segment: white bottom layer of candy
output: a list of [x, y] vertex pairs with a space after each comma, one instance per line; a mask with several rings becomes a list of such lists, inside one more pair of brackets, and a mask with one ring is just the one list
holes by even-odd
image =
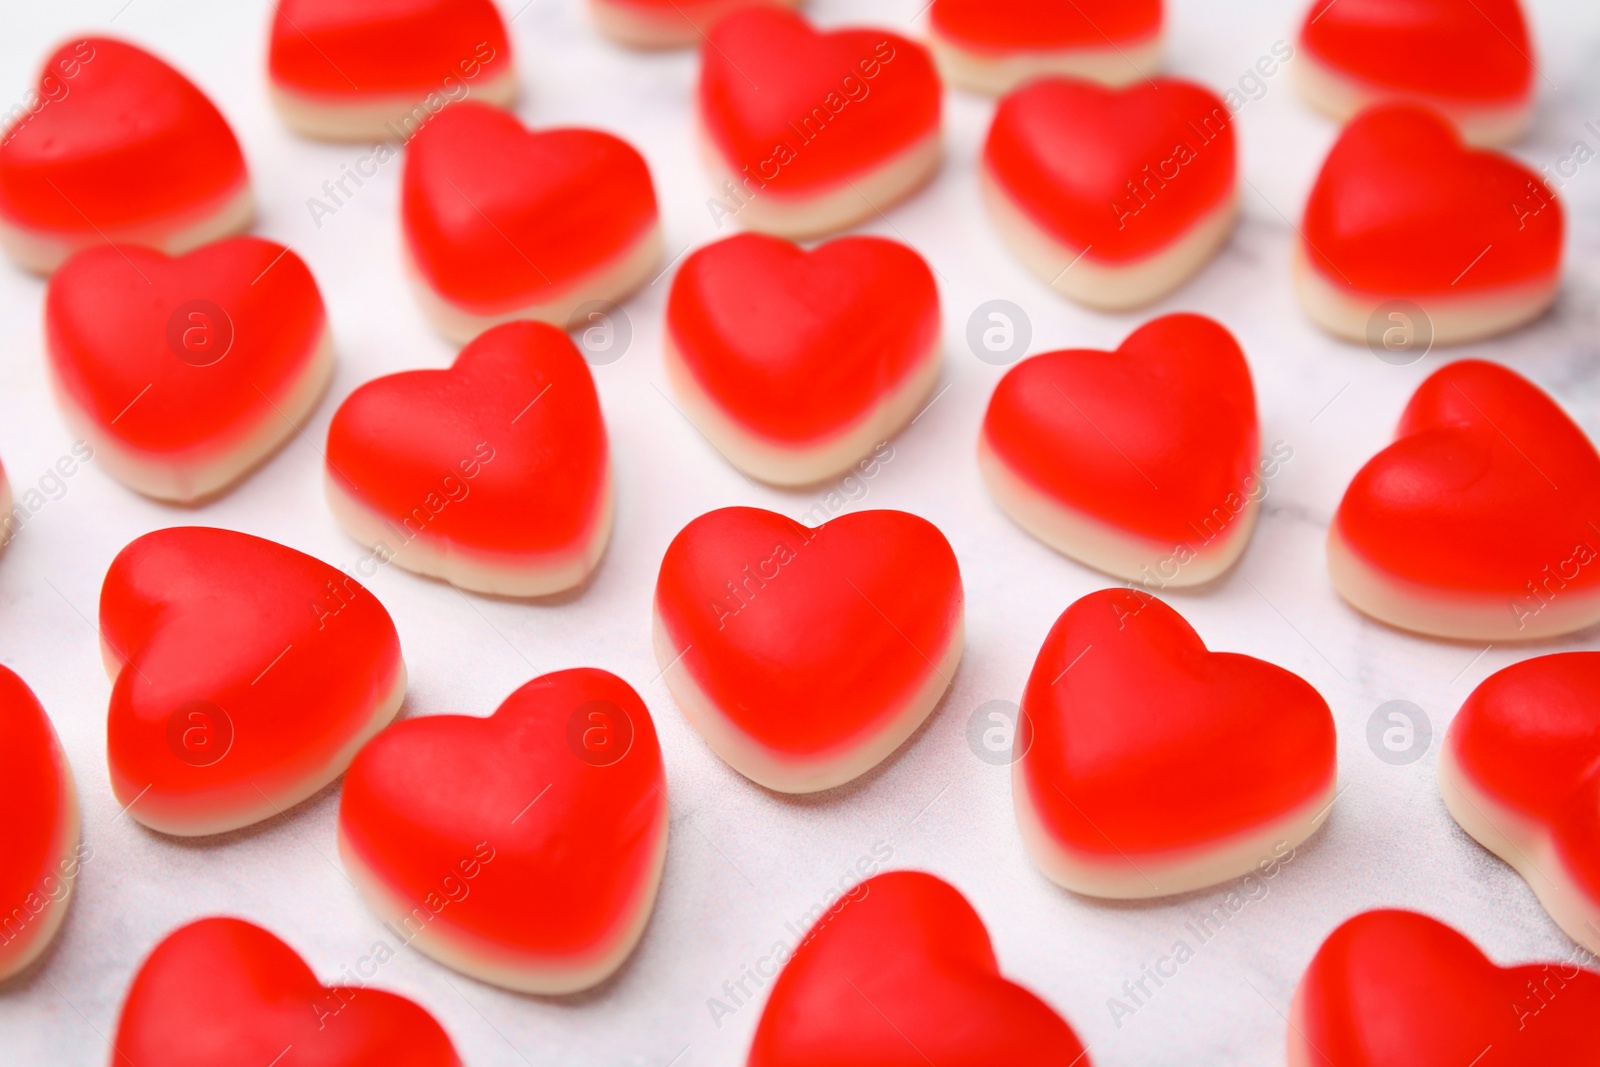
[[[702, 134], [702, 147], [706, 166], [728, 216], [746, 229], [796, 240], [825, 236], [874, 218], [925, 185], [939, 169], [943, 155], [942, 136], [937, 128], [896, 156], [811, 195], [788, 195], [763, 188], [762, 164], [756, 164], [747, 176]], [[811, 150], [807, 144], [795, 148], [797, 154]], [[781, 173], [781, 168], [774, 164], [773, 174]], [[826, 127], [818, 136], [827, 137]]]
[[1323, 824], [1337, 795], [1333, 780], [1307, 804], [1247, 831], [1223, 838], [1205, 847], [1163, 854], [1115, 852], [1111, 855], [1083, 852], [1062, 844], [1046, 827], [1033, 802], [1020, 760], [1013, 765], [1012, 794], [1019, 831], [1030, 858], [1049, 879], [1067, 890], [1091, 897], [1132, 900], [1168, 896], [1213, 886], [1257, 871], [1262, 863], [1281, 858], [1279, 850], [1299, 846]]
[[[444, 85], [416, 94], [391, 94], [364, 98], [359, 102], [342, 102], [336, 97], [306, 93], [276, 82], [270, 86], [273, 105], [284, 123], [297, 134], [314, 139], [339, 142], [406, 142], [442, 108], [468, 99], [508, 109], [516, 99], [517, 89], [516, 71], [509, 69], [482, 83], [460, 78], [454, 79], [468, 91], [453, 99], [445, 95]], [[428, 99], [444, 101], [439, 108], [429, 108]]]
[[50, 275], [76, 251], [106, 243], [149, 246], [170, 255], [181, 255], [214, 241], [245, 232], [255, 217], [254, 199], [249, 183], [242, 183], [238, 189], [219, 204], [199, 212], [186, 211], [160, 219], [123, 227], [101, 227], [84, 232], [65, 233], [28, 227], [0, 217], [0, 249], [25, 269], [41, 275]]
[[1232, 232], [1237, 209], [1237, 196], [1234, 192], [1158, 251], [1128, 262], [1110, 262], [1097, 259], [1092, 249], [1071, 249], [1032, 220], [985, 163], [979, 180], [990, 218], [1005, 244], [1031, 272], [1067, 298], [1093, 309], [1110, 312], [1128, 311], [1148, 305], [1175, 291], [1202, 269], [1226, 243]]
[[[248, 793], [256, 799], [222, 808], [187, 795], [169, 796], [144, 784], [122, 781], [118, 774], [112, 773], [112, 786], [117, 802], [134, 818], [153, 830], [174, 836], [193, 837], [217, 834], [239, 829], [280, 815], [321, 790], [345, 772], [356, 753], [397, 715], [407, 690], [407, 671], [402, 661], [389, 688], [367, 708], [361, 709], [362, 727], [328, 760], [286, 786], [266, 795], [257, 787]], [[120, 668], [118, 656], [102, 642], [102, 657], [113, 684]]]
[[1600, 953], [1600, 902], [1585, 895], [1563, 861], [1548, 831], [1520, 813], [1494, 800], [1475, 783], [1456, 758], [1452, 742], [1448, 737], [1440, 752], [1438, 775], [1440, 790], [1447, 809], [1466, 833], [1517, 871], [1524, 878], [1548, 914], [1566, 934], [1592, 952]]
[[3, 469], [0, 469], [0, 548], [6, 547], [21, 525], [12, 514], [15, 499], [7, 477]]
[[550, 596], [579, 587], [588, 579], [605, 553], [613, 524], [614, 500], [609, 462], [605, 471], [600, 514], [581, 541], [560, 552], [519, 555], [482, 550], [429, 532], [424, 526], [416, 533], [403, 520], [386, 517], [348, 492], [331, 475], [325, 478], [325, 493], [335, 519], [350, 536], [373, 551], [375, 560], [390, 561], [412, 572], [446, 581], [460, 589], [500, 596], [522, 598]]
[[1520, 139], [1533, 118], [1534, 104], [1532, 93], [1520, 101], [1496, 105], [1476, 105], [1376, 86], [1337, 70], [1320, 60], [1302, 43], [1290, 65], [1292, 79], [1303, 98], [1317, 110], [1342, 124], [1370, 106], [1382, 102], [1402, 102], [1422, 104], [1442, 113], [1451, 120], [1467, 143], [1480, 146], [1502, 146]]
[[[1475, 594], [1436, 590], [1387, 574], [1363, 558], [1334, 527], [1327, 538], [1328, 573], [1337, 592], [1357, 610], [1390, 626], [1428, 636], [1475, 642], [1527, 641], [1551, 638], [1580, 630], [1600, 622], [1600, 593], [1544, 589], [1547, 600], [1530, 593], [1524, 598], [1483, 593]], [[1532, 581], [1543, 576], [1530, 575]]]
[[579, 992], [600, 984], [620, 968], [640, 941], [653, 911], [666, 856], [668, 835], [666, 815], [663, 811], [658, 840], [647, 878], [617, 936], [608, 943], [597, 945], [579, 958], [542, 957], [509, 950], [488, 950], [477, 936], [464, 936], [451, 927], [449, 904], [436, 916], [422, 902], [406, 903], [360, 857], [341, 825], [337, 842], [344, 868], [370, 908], [403, 940], [439, 963], [484, 982], [519, 992], [540, 995], [561, 995]]
[[1001, 97], [1036, 77], [1061, 76], [1091, 81], [1114, 88], [1125, 87], [1158, 74], [1163, 63], [1163, 42], [1161, 34], [1114, 44], [1103, 40], [1094, 46], [1044, 50], [988, 51], [970, 48], [930, 27], [928, 42], [944, 83], [961, 89]]
[[844, 429], [801, 445], [777, 442], [741, 424], [714, 401], [685, 364], [669, 329], [663, 337], [663, 356], [667, 377], [687, 417], [708, 441], [735, 467], [757, 480], [785, 487], [812, 485], [847, 472], [879, 445], [900, 431], [916, 415], [937, 380], [940, 369], [941, 341], [936, 339], [898, 386], [878, 399], [866, 414]]
[[[590, 0], [591, 14], [602, 33], [615, 42], [631, 48], [655, 50], [692, 47], [702, 44], [708, 31], [729, 12], [752, 5], [749, 0], [725, 0], [721, 3], [708, 4], [704, 1], [672, 5], [672, 10], [659, 15], [649, 15], [641, 5], [604, 0]], [[767, 0], [773, 6], [798, 7], [802, 0]]]
[[[991, 496], [1005, 513], [1024, 530], [1053, 549], [1085, 565], [1155, 592], [1165, 588], [1183, 588], [1204, 585], [1231, 569], [1247, 546], [1258, 514], [1255, 502], [1247, 502], [1210, 545], [1196, 549], [1193, 543], [1158, 542], [1120, 530], [1101, 519], [1047, 496], [1010, 468], [991, 446], [986, 433], [979, 433], [978, 466]], [[1226, 502], [1218, 501], [1218, 509], [1227, 510]]]
[[[658, 664], [662, 667], [665, 681], [684, 716], [718, 756], [745, 777], [773, 791], [793, 794], [817, 792], [842, 785], [869, 771], [891, 755], [915, 732], [943, 697], [959, 663], [964, 645], [963, 620], [958, 620], [946, 647], [936, 652], [919, 650], [928, 658], [928, 677], [877, 732], [844, 751], [803, 758], [774, 750], [756, 740], [734, 723], [699, 685], [681, 661], [686, 650], [674, 647], [658, 608], [653, 613], [653, 643]], [[799, 709], [799, 715], [812, 709]]]
[[509, 321], [530, 320], [548, 323], [564, 330], [572, 326], [572, 316], [583, 305], [595, 302], [618, 304], [648, 282], [658, 270], [662, 256], [662, 237], [659, 223], [654, 223], [628, 246], [583, 275], [561, 286], [554, 295], [544, 295], [540, 301], [493, 313], [484, 313], [458, 304], [432, 287], [421, 275], [408, 248], [405, 259], [406, 272], [419, 305], [433, 325], [449, 340], [462, 346], [492, 327]]
[[[334, 369], [333, 337], [325, 326], [304, 366], [283, 396], [272, 401], [250, 426], [232, 434], [229, 442], [200, 446], [180, 454], [154, 453], [129, 447], [114, 432], [86, 414], [53, 378], [52, 384], [63, 418], [75, 435], [93, 445], [96, 461], [120, 482], [141, 494], [172, 503], [198, 504], [227, 489], [266, 460], [306, 423], [329, 385]], [[130, 398], [130, 408], [141, 400]]]
[[[1381, 343], [1392, 329], [1403, 346], [1421, 345], [1421, 339], [1431, 335], [1433, 345], [1459, 344], [1484, 339], [1513, 330], [1541, 316], [1555, 302], [1560, 286], [1559, 274], [1512, 286], [1450, 294], [1371, 293], [1350, 288], [1330, 278], [1309, 262], [1305, 248], [1296, 246], [1293, 273], [1301, 304], [1313, 322], [1332, 335], [1353, 342], [1369, 342], [1373, 330]], [[1416, 313], [1400, 309], [1375, 319], [1381, 306], [1397, 300], [1416, 305], [1426, 317], [1426, 322], [1413, 321]], [[1464, 274], [1471, 264], [1463, 264]]]

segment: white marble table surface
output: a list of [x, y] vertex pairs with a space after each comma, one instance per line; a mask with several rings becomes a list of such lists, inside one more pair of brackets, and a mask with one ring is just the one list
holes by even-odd
[[[1384, 442], [1413, 387], [1444, 360], [1469, 355], [1501, 360], [1548, 388], [1589, 431], [1600, 434], [1600, 162], [1587, 163], [1564, 188], [1570, 219], [1566, 287], [1554, 312], [1518, 334], [1397, 367], [1319, 333], [1299, 314], [1288, 280], [1292, 227], [1335, 128], [1303, 106], [1281, 71], [1238, 114], [1244, 178], [1241, 222], [1229, 246], [1200, 278], [1153, 311], [1200, 310], [1232, 328], [1248, 352], [1260, 398], [1264, 440], [1292, 447], [1242, 565], [1213, 589], [1173, 599], [1214, 648], [1249, 652], [1303, 674], [1329, 699], [1340, 727], [1341, 796], [1326, 826], [1275, 880], [1134, 1014], [1115, 1022], [1107, 1002], [1222, 898], [1227, 887], [1145, 904], [1098, 904], [1059, 892], [1029, 865], [1012, 819], [1008, 774], [969, 752], [966, 723], [980, 703], [1018, 697], [1044, 632], [1073, 598], [1110, 583], [1020, 534], [985, 497], [972, 456], [976, 430], [1000, 369], [977, 360], [964, 342], [967, 318], [985, 300], [1007, 298], [1027, 309], [1037, 350], [1113, 346], [1146, 316], [1095, 315], [1057, 299], [1007, 255], [981, 213], [974, 166], [993, 105], [948, 93], [949, 162], [931, 188], [866, 229], [914, 244], [939, 272], [948, 338], [941, 399], [894, 443], [894, 458], [845, 506], [905, 508], [937, 522], [956, 548], [967, 584], [969, 647], [950, 695], [928, 725], [876, 773], [829, 795], [787, 800], [753, 787], [717, 760], [683, 720], [656, 676], [647, 630], [654, 573], [670, 537], [697, 513], [735, 503], [802, 514], [817, 496], [752, 488], [667, 404], [659, 344], [667, 278], [630, 301], [631, 350], [595, 373], [614, 444], [619, 510], [613, 546], [593, 587], [572, 603], [543, 607], [479, 599], [387, 567], [369, 583], [395, 617], [412, 675], [405, 714], [486, 713], [534, 674], [575, 665], [605, 666], [635, 684], [655, 715], [671, 782], [672, 840], [659, 904], [639, 951], [616, 978], [591, 994], [553, 1001], [504, 993], [401, 951], [371, 981], [419, 1000], [444, 1023], [468, 1064], [729, 1067], [742, 1062], [760, 1008], [752, 1003], [717, 1021], [707, 1004], [876, 847], [891, 850], [890, 866], [932, 870], [960, 887], [986, 919], [1004, 968], [1067, 1015], [1103, 1067], [1282, 1064], [1289, 996], [1317, 944], [1344, 917], [1378, 905], [1417, 908], [1459, 926], [1501, 961], [1571, 955], [1521, 879], [1457, 830], [1436, 794], [1437, 737], [1474, 684], [1531, 651], [1408, 638], [1363, 620], [1336, 597], [1323, 571], [1323, 533], [1347, 479]], [[213, 96], [241, 136], [262, 205], [257, 232], [290, 245], [311, 264], [329, 305], [341, 362], [330, 394], [305, 434], [232, 493], [200, 510], [176, 510], [134, 496], [91, 464], [67, 481], [0, 558], [0, 659], [30, 682], [55, 720], [82, 790], [84, 835], [94, 848], [58, 944], [43, 966], [0, 989], [0, 1061], [9, 1064], [105, 1064], [125, 987], [145, 954], [169, 929], [201, 915], [232, 912], [267, 926], [294, 946], [326, 982], [355, 967], [387, 934], [342, 876], [335, 849], [336, 787], [261, 827], [191, 844], [154, 835], [118, 812], [104, 767], [106, 684], [91, 623], [104, 568], [127, 540], [162, 526], [199, 522], [253, 532], [349, 567], [363, 554], [335, 525], [322, 500], [320, 442], [337, 401], [366, 379], [402, 368], [444, 366], [453, 354], [410, 302], [399, 264], [398, 163], [390, 163], [334, 216], [314, 222], [306, 201], [369, 148], [312, 144], [289, 135], [270, 112], [263, 78], [267, 0], [0, 0], [0, 107], [22, 98], [45, 51], [71, 33], [108, 28], [163, 53]], [[596, 125], [628, 137], [649, 159], [662, 203], [669, 253], [719, 237], [691, 136], [692, 55], [631, 55], [600, 40], [576, 0], [502, 0], [513, 27], [527, 123]], [[41, 281], [0, 264], [0, 455], [18, 491], [34, 485], [73, 443], [49, 396], [41, 353]], [[1516, 154], [1542, 167], [1600, 136], [1600, 6], [1577, 0], [1531, 0], [1541, 70], [1539, 118]], [[1224, 90], [1295, 29], [1302, 5], [1281, 0], [1170, 0], [1171, 70]], [[1409, 766], [1380, 762], [1365, 740], [1373, 709], [1398, 698], [1425, 708], [1436, 734], [1433, 752]], [[815, 0], [820, 23], [873, 22], [915, 33], [922, 0]], [[1593, 632], [1540, 650], [1593, 647]]]

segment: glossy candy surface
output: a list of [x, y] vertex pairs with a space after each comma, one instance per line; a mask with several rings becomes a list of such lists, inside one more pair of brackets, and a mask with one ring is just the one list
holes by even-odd
[[1199, 84], [1160, 76], [1120, 90], [1069, 78], [1041, 78], [1006, 96], [997, 111], [984, 149], [983, 164], [987, 175], [1029, 220], [1062, 246], [1085, 254], [1089, 259], [1119, 265], [1131, 264], [1166, 249], [1233, 199], [1236, 183], [1236, 149], [1232, 118], [1222, 100]]
[[1600, 588], [1600, 567], [1589, 567], [1600, 541], [1591, 523], [1600, 522], [1600, 455], [1582, 429], [1541, 389], [1506, 367], [1480, 360], [1464, 360], [1442, 367], [1423, 382], [1404, 410], [1394, 442], [1367, 462], [1354, 477], [1336, 513], [1334, 531], [1358, 555], [1377, 570], [1425, 590], [1502, 598], [1508, 625], [1517, 621], [1514, 605], [1526, 599], [1530, 611], [1539, 607], [1546, 577], [1552, 569], [1568, 599]]
[[527, 130], [512, 113], [468, 100], [445, 109], [419, 132], [408, 147], [401, 192], [403, 232], [412, 263], [426, 285], [448, 303], [474, 314], [492, 315], [555, 301], [585, 278], [603, 272], [655, 229], [658, 209], [648, 167], [635, 148], [612, 135], [589, 129]]
[[1193, 545], [1196, 550], [1232, 531], [1257, 480], [1259, 437], [1255, 396], [1250, 370], [1235, 338], [1221, 325], [1200, 315], [1176, 314], [1153, 320], [1132, 333], [1115, 351], [1073, 350], [1046, 353], [1024, 360], [1006, 374], [992, 396], [982, 429], [987, 448], [1019, 478], [1054, 502], [1138, 538], [1168, 546]]
[[626, 682], [604, 671], [584, 668], [542, 675], [514, 691], [489, 718], [433, 714], [396, 723], [373, 739], [351, 765], [340, 800], [340, 842], [346, 861], [364, 872], [359, 883], [383, 918], [396, 921], [417, 947], [485, 980], [535, 992], [569, 992], [605, 978], [637, 939], [653, 901], [665, 853], [668, 808], [664, 767], [648, 709]]
[[62, 45], [43, 65], [37, 92], [51, 101], [7, 130], [0, 142], [0, 222], [71, 248], [138, 234], [159, 244], [247, 191], [247, 170], [238, 142], [224, 117], [200, 89], [162, 60], [131, 44], [110, 38], [90, 37]]
[[50, 368], [72, 424], [91, 442], [114, 450], [107, 466], [133, 488], [168, 499], [193, 500], [224, 489], [295, 431], [295, 424], [318, 399], [332, 367], [325, 308], [316, 281], [298, 254], [260, 238], [241, 237], [215, 242], [175, 259], [149, 248], [118, 246], [91, 248], [76, 255], [51, 279], [44, 308]]
[[272, 817], [314, 793], [342, 772], [361, 744], [396, 714], [404, 691], [405, 673], [394, 623], [377, 599], [351, 577], [319, 560], [260, 537], [205, 527], [175, 527], [149, 533], [128, 544], [111, 563], [101, 590], [99, 620], [106, 666], [113, 680], [107, 726], [107, 749], [113, 792], [132, 817], [166, 834], [193, 835], [222, 832]]
[[983, 921], [959, 891], [931, 874], [893, 870], [855, 886], [818, 920], [779, 976], [764, 1009], [747, 1062], [748, 1067], [924, 1067], [931, 1062], [944, 1067], [988, 1067], [997, 1063], [1021, 1067], [1090, 1067], [1091, 1061], [1071, 1027], [1045, 1001], [1003, 977]]
[[1320, 277], [1337, 288], [1397, 297], [1430, 298], [1454, 300], [1548, 279], [1560, 269], [1565, 213], [1560, 201], [1537, 173], [1505, 154], [1466, 147], [1453, 127], [1439, 113], [1412, 105], [1382, 105], [1365, 111], [1349, 123], [1327, 157], [1307, 203], [1303, 223], [1303, 255]]
[[[1284, 669], [1247, 655], [1210, 651], [1186, 619], [1164, 602], [1134, 589], [1107, 589], [1081, 598], [1064, 611], [1044, 641], [1022, 698], [1027, 727], [1012, 789], [1047, 841], [1085, 865], [1117, 868], [1140, 897], [1197, 886], [1169, 886], [1161, 870], [1191, 861], [1288, 819], [1296, 821], [1301, 839], [1318, 825], [1313, 810], [1330, 798], [1336, 770], [1335, 726], [1328, 704], [1308, 682]], [[1273, 849], [1267, 840], [1258, 854], [1245, 855], [1225, 878], [1246, 872]]]
[[1525, 660], [1494, 673], [1474, 690], [1451, 723], [1440, 771], [1441, 790], [1454, 817], [1481, 843], [1520, 871], [1556, 921], [1580, 944], [1600, 949], [1600, 653], [1586, 651], [1547, 655]]
[[[764, 5], [739, 12], [718, 23], [704, 52], [698, 95], [699, 114], [710, 142], [733, 172], [750, 175], [778, 196], [798, 196], [835, 187], [893, 159], [939, 131], [941, 111], [940, 83], [924, 47], [883, 30], [858, 28], [818, 33], [801, 15]], [[759, 87], [744, 76], [742, 70], [761, 70]]]
[[699, 387], [727, 417], [749, 432], [780, 446], [798, 447], [839, 432], [864, 419], [925, 362], [940, 333], [939, 299], [932, 272], [922, 258], [906, 245], [876, 237], [847, 237], [807, 250], [782, 239], [746, 233], [700, 249], [685, 260], [674, 281], [668, 308], [668, 328], [677, 352]]
[[[963, 595], [957, 560], [944, 536], [928, 521], [896, 510], [849, 513], [812, 530], [775, 513], [739, 506], [706, 513], [681, 530], [664, 557], [656, 587], [657, 653], [678, 702], [693, 719], [703, 694], [715, 723], [695, 723], [723, 757], [742, 771], [736, 749], [748, 746], [779, 767], [852, 765], [855, 756], [890, 741], [890, 751], [924, 718], [948, 681], [960, 648]], [[718, 744], [724, 727], [735, 749]], [[868, 768], [853, 765], [845, 781]], [[866, 766], [889, 754], [882, 750]]]
[[1542, 1067], [1600, 1061], [1600, 1037], [1592, 1023], [1600, 1008], [1600, 975], [1567, 961], [1498, 968], [1466, 937], [1439, 921], [1413, 912], [1385, 910], [1362, 913], [1336, 929], [1317, 951], [1297, 990], [1289, 1035], [1291, 1066], [1332, 1063], [1342, 1067], [1455, 1067], [1489, 1055], [1509, 1067]]
[[[337, 410], [330, 426], [326, 458], [330, 493], [347, 498], [366, 511], [361, 523], [347, 522], [353, 535], [397, 556], [402, 565], [448, 578], [466, 587], [517, 594], [554, 593], [561, 574], [580, 582], [592, 568], [609, 526], [611, 489], [607, 437], [591, 372], [566, 334], [544, 323], [514, 322], [490, 329], [462, 350], [449, 369], [407, 371], [375, 379], [356, 389]], [[473, 564], [477, 574], [456, 571], [447, 561], [453, 555]], [[413, 544], [432, 558], [422, 562], [405, 550]], [[497, 588], [493, 573], [504, 572]]]
[[403, 997], [370, 987], [324, 987], [295, 951], [264, 928], [236, 918], [204, 918], [173, 931], [150, 952], [128, 990], [114, 1039], [113, 1067], [161, 1063], [165, 1067], [213, 1067], [221, 1063], [270, 1063], [289, 1049], [296, 1063], [311, 1067], [459, 1067], [460, 1061], [447, 1034], [423, 1008]]

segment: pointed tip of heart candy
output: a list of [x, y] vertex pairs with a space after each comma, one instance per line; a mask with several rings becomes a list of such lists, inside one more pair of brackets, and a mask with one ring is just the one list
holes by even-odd
[[[466, 932], [436, 920], [448, 911], [447, 897], [433, 894], [423, 899], [409, 899], [365, 859], [342, 824], [337, 841], [341, 861], [367, 904], [404, 943], [454, 971], [512, 992], [544, 997], [565, 997], [595, 989], [619, 973], [642, 941], [656, 904], [668, 847], [665, 799], [663, 795], [643, 879], [637, 886], [625, 912], [620, 914], [608, 935], [576, 953], [531, 952], [526, 945], [510, 945], [476, 931]], [[530, 893], [537, 891], [537, 877], [527, 883]], [[467, 887], [468, 883], [456, 878], [454, 884]]]
[[405, 250], [405, 271], [412, 293], [427, 319], [446, 340], [463, 346], [492, 329], [514, 322], [534, 321], [565, 329], [580, 329], [593, 321], [590, 316], [601, 309], [614, 312], [619, 304], [638, 292], [659, 271], [663, 257], [663, 238], [660, 223], [651, 223], [602, 261], [557, 285], [537, 285], [506, 302], [480, 306], [462, 302], [424, 275], [410, 246]]
[[[942, 365], [942, 342], [937, 336], [911, 359], [909, 370], [842, 426], [803, 441], [774, 439], [764, 426], [750, 424], [743, 416], [748, 407], [736, 412], [725, 401], [709, 393], [670, 332], [663, 338], [663, 359], [668, 379], [687, 417], [715, 449], [736, 469], [758, 481], [785, 489], [828, 488], [826, 483], [870, 468], [891, 446], [887, 443], [913, 420], [937, 383]], [[826, 351], [831, 362], [841, 354], [835, 349]], [[885, 346], [875, 340], [874, 351], [880, 356]], [[861, 367], [863, 374], [872, 375], [877, 367]]]
[[757, 785], [781, 794], [809, 794], [837, 788], [860, 778], [891, 757], [923, 724], [943, 699], [964, 649], [964, 629], [959, 623], [918, 689], [885, 716], [871, 736], [821, 755], [810, 753], [798, 757], [766, 744], [732, 720], [705, 691], [690, 672], [680, 665], [686, 651], [677, 650], [658, 606], [652, 618], [652, 637], [656, 660], [683, 715], [724, 762]]
[[[437, 91], [421, 95], [397, 94], [354, 102], [328, 99], [319, 95], [300, 92], [288, 85], [275, 82], [269, 87], [272, 104], [281, 121], [294, 133], [309, 140], [370, 145], [384, 142], [407, 143], [430, 119], [457, 100], [442, 98]], [[494, 75], [487, 75], [471, 90], [470, 100], [510, 111], [516, 105], [519, 88], [514, 69], [503, 69]], [[375, 168], [382, 161], [376, 153], [357, 162], [357, 169]], [[314, 200], [313, 217], [320, 221], [329, 203], [319, 198]], [[343, 205], [332, 203], [334, 210]]]

